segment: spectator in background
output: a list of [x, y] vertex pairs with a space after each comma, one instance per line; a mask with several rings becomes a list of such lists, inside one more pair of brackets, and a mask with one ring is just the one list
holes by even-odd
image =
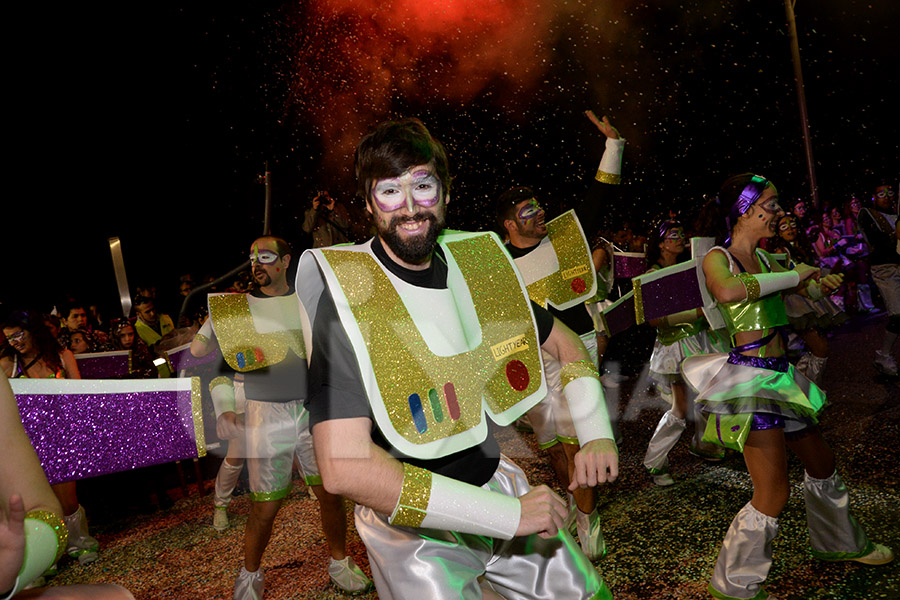
[[163, 337], [174, 330], [174, 323], [169, 315], [157, 313], [154, 300], [149, 297], [138, 295], [134, 302], [134, 309], [137, 317], [134, 327], [136, 332], [148, 347], [152, 348], [161, 341]]
[[101, 331], [94, 331], [89, 322], [88, 313], [83, 303], [75, 301], [65, 303], [60, 306], [59, 315], [64, 326], [57, 337], [62, 345], [67, 348], [69, 345], [69, 336], [74, 332], [80, 329], [86, 330], [92, 334], [96, 342], [104, 345], [107, 341], [107, 335]]
[[329, 246], [350, 241], [349, 232], [350, 223], [348, 211], [343, 205], [331, 198], [327, 191], [319, 191], [312, 201], [312, 206], [306, 210], [302, 227], [305, 232], [312, 235], [314, 248]]
[[874, 196], [874, 208], [865, 208], [860, 211], [858, 223], [871, 250], [869, 260], [872, 278], [882, 295], [888, 314], [888, 321], [880, 350], [876, 351], [875, 366], [878, 371], [893, 377], [900, 376], [897, 363], [892, 354], [894, 345], [900, 333], [900, 230], [898, 230], [898, 216], [897, 199], [892, 185], [881, 185], [876, 188]]
[[813, 226], [812, 216], [809, 212], [806, 202], [801, 198], [797, 198], [794, 202], [791, 210], [790, 211], [796, 218], [801, 229], [809, 235], [809, 228]]
[[89, 327], [92, 332], [103, 332], [104, 334], [108, 332], [108, 323], [101, 313], [98, 304], [91, 304], [87, 307], [88, 317], [88, 323]]
[[69, 338], [69, 350], [71, 350], [73, 354], [81, 354], [93, 352], [93, 339], [87, 331], [83, 329], [80, 329], [70, 333]]
[[130, 320], [123, 319], [113, 323], [111, 334], [114, 348], [118, 350], [131, 350], [131, 378], [158, 378], [158, 371], [153, 362], [153, 356], [143, 340], [136, 334], [134, 326]]

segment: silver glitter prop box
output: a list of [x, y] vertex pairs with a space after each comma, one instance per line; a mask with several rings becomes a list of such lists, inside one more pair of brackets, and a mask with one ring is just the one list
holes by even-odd
[[201, 411], [200, 379], [196, 377], [158, 380], [100, 380], [10, 379], [23, 424], [51, 484], [80, 479], [180, 460], [204, 456], [206, 452]]

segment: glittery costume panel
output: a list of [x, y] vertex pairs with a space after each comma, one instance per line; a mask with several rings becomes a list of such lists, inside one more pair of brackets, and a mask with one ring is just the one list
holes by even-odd
[[[508, 424], [541, 399], [546, 393], [534, 318], [521, 281], [509, 258], [494, 235], [455, 233], [440, 237], [448, 268], [447, 290], [432, 290], [408, 284], [385, 269], [373, 255], [368, 245], [309, 251], [300, 261], [314, 259], [322, 270], [344, 328], [356, 352], [374, 419], [391, 445], [410, 457], [435, 458], [478, 445], [488, 435], [485, 411], [499, 424]], [[498, 291], [521, 289], [521, 296]]]
[[198, 378], [155, 380], [88, 380], [10, 379], [24, 425], [51, 484], [80, 479], [206, 455]]
[[[452, 599], [481, 597], [478, 578], [483, 575], [485, 583], [507, 600], [559, 600], [596, 598], [611, 600], [612, 594], [567, 531], [563, 530], [556, 537], [546, 540], [535, 535], [515, 538], [509, 541], [448, 531], [390, 526], [384, 516], [366, 507], [356, 505], [356, 527], [367, 548], [371, 566], [379, 597], [385, 600], [415, 598]], [[501, 457], [500, 465], [493, 477], [484, 487], [498, 493], [517, 497], [529, 491], [530, 487], [523, 472], [506, 457]]]
[[[786, 431], [802, 429], [815, 420], [816, 415], [825, 403], [825, 393], [791, 365], [784, 372], [753, 366], [728, 363], [729, 354], [709, 354], [685, 358], [682, 364], [682, 373], [685, 380], [697, 393], [696, 402], [704, 412], [721, 414], [764, 413], [780, 415], [786, 419]], [[728, 327], [728, 333], [733, 337], [739, 331], [767, 330], [788, 323], [780, 293], [775, 293], [752, 302], [747, 299], [732, 303], [718, 305]], [[758, 255], [762, 272], [770, 272], [769, 255], [759, 250]], [[732, 258], [726, 251], [729, 261], [734, 265]]]
[[559, 310], [567, 309], [589, 300], [597, 293], [597, 280], [592, 261], [590, 249], [575, 212], [571, 209], [546, 224], [548, 233], [535, 250], [523, 256], [516, 258], [516, 265], [519, 269], [526, 284], [530, 298], [540, 306], [547, 307], [548, 304]]

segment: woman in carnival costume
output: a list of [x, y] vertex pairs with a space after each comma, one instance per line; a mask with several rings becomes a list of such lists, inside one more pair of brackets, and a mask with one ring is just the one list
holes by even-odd
[[819, 559], [837, 561], [851, 560], [873, 565], [891, 562], [894, 553], [885, 546], [871, 543], [849, 509], [848, 490], [835, 470], [835, 456], [816, 426], [816, 416], [826, 401], [822, 391], [787, 362], [780, 330], [788, 323], [781, 292], [812, 289], [814, 293], [831, 294], [841, 285], [840, 277], [828, 275], [816, 281], [819, 270], [802, 263], [787, 271], [758, 247], [760, 240], [773, 236], [783, 213], [774, 187], [766, 178], [748, 173], [728, 178], [710, 209], [719, 211], [731, 238], [705, 255], [703, 266], [705, 284], [724, 319], [734, 346], [729, 354], [688, 357], [681, 368], [686, 381], [698, 392], [697, 401], [709, 415], [708, 435], [722, 445], [742, 451], [753, 485], [753, 497], [735, 516], [724, 539], [708, 590], [714, 597], [727, 600], [775, 600], [762, 587], [772, 563], [772, 541], [778, 532], [778, 517], [791, 494], [786, 455], [789, 447], [800, 459], [805, 469], [803, 491], [812, 551]]
[[[664, 396], [672, 401], [672, 408], [662, 416], [649, 443], [643, 462], [656, 485], [667, 487], [675, 483], [669, 472], [667, 455], [677, 442], [685, 429], [689, 406], [688, 391], [681, 376], [681, 363], [687, 356], [715, 352], [709, 333], [707, 323], [701, 308], [679, 312], [649, 322], [657, 328], [657, 336], [649, 364], [650, 376]], [[685, 249], [685, 236], [683, 226], [677, 220], [667, 220], [651, 233], [647, 253], [648, 273], [675, 265]], [[700, 441], [700, 435], [696, 435], [691, 446], [692, 453], [708, 460], [719, 461], [725, 454], [714, 445]], [[703, 421], [701, 416], [696, 426], [701, 434]]]
[[[74, 355], [69, 349], [61, 349], [45, 324], [42, 315], [35, 313], [35, 319], [26, 311], [16, 311], [3, 323], [3, 332], [9, 343], [5, 355], [0, 358], [0, 367], [8, 378], [36, 378], [81, 379]], [[66, 514], [63, 519], [68, 530], [68, 540], [67, 553], [82, 564], [88, 564], [98, 559], [99, 542], [89, 534], [85, 510], [79, 503], [75, 481], [67, 481], [51, 486]], [[48, 574], [55, 574], [52, 569]]]

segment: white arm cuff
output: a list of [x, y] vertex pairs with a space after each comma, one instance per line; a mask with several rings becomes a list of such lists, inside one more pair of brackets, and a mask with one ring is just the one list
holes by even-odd
[[234, 386], [231, 380], [226, 377], [221, 377], [213, 380], [210, 384], [210, 392], [217, 420], [224, 412], [236, 412], [236, 403]]
[[816, 301], [823, 299], [825, 296], [822, 291], [821, 285], [816, 281], [811, 279], [807, 287], [808, 296], [811, 300]]
[[594, 377], [586, 376], [571, 380], [564, 386], [563, 391], [567, 401], [580, 446], [583, 446], [594, 439], [614, 439], [600, 380]]
[[604, 152], [599, 165], [597, 175], [597, 180], [606, 183], [620, 183], [620, 177], [625, 140], [620, 138], [618, 139], [607, 138]]
[[59, 544], [59, 539], [51, 526], [42, 520], [26, 518], [24, 523], [26, 540], [26, 544], [23, 563], [11, 592], [1, 600], [6, 600], [13, 597], [26, 586], [43, 573], [55, 561]]
[[[514, 537], [521, 518], [521, 506], [518, 498], [472, 485], [409, 465], [404, 463], [404, 486], [397, 504], [390, 518], [392, 524], [459, 532], [492, 537], [508, 540]], [[427, 507], [422, 511], [421, 502], [427, 498]]]
[[798, 286], [800, 282], [799, 274], [795, 271], [790, 271], [771, 273], [751, 274], [744, 272], [738, 274], [744, 285], [747, 295], [747, 299], [752, 302], [762, 297]]

